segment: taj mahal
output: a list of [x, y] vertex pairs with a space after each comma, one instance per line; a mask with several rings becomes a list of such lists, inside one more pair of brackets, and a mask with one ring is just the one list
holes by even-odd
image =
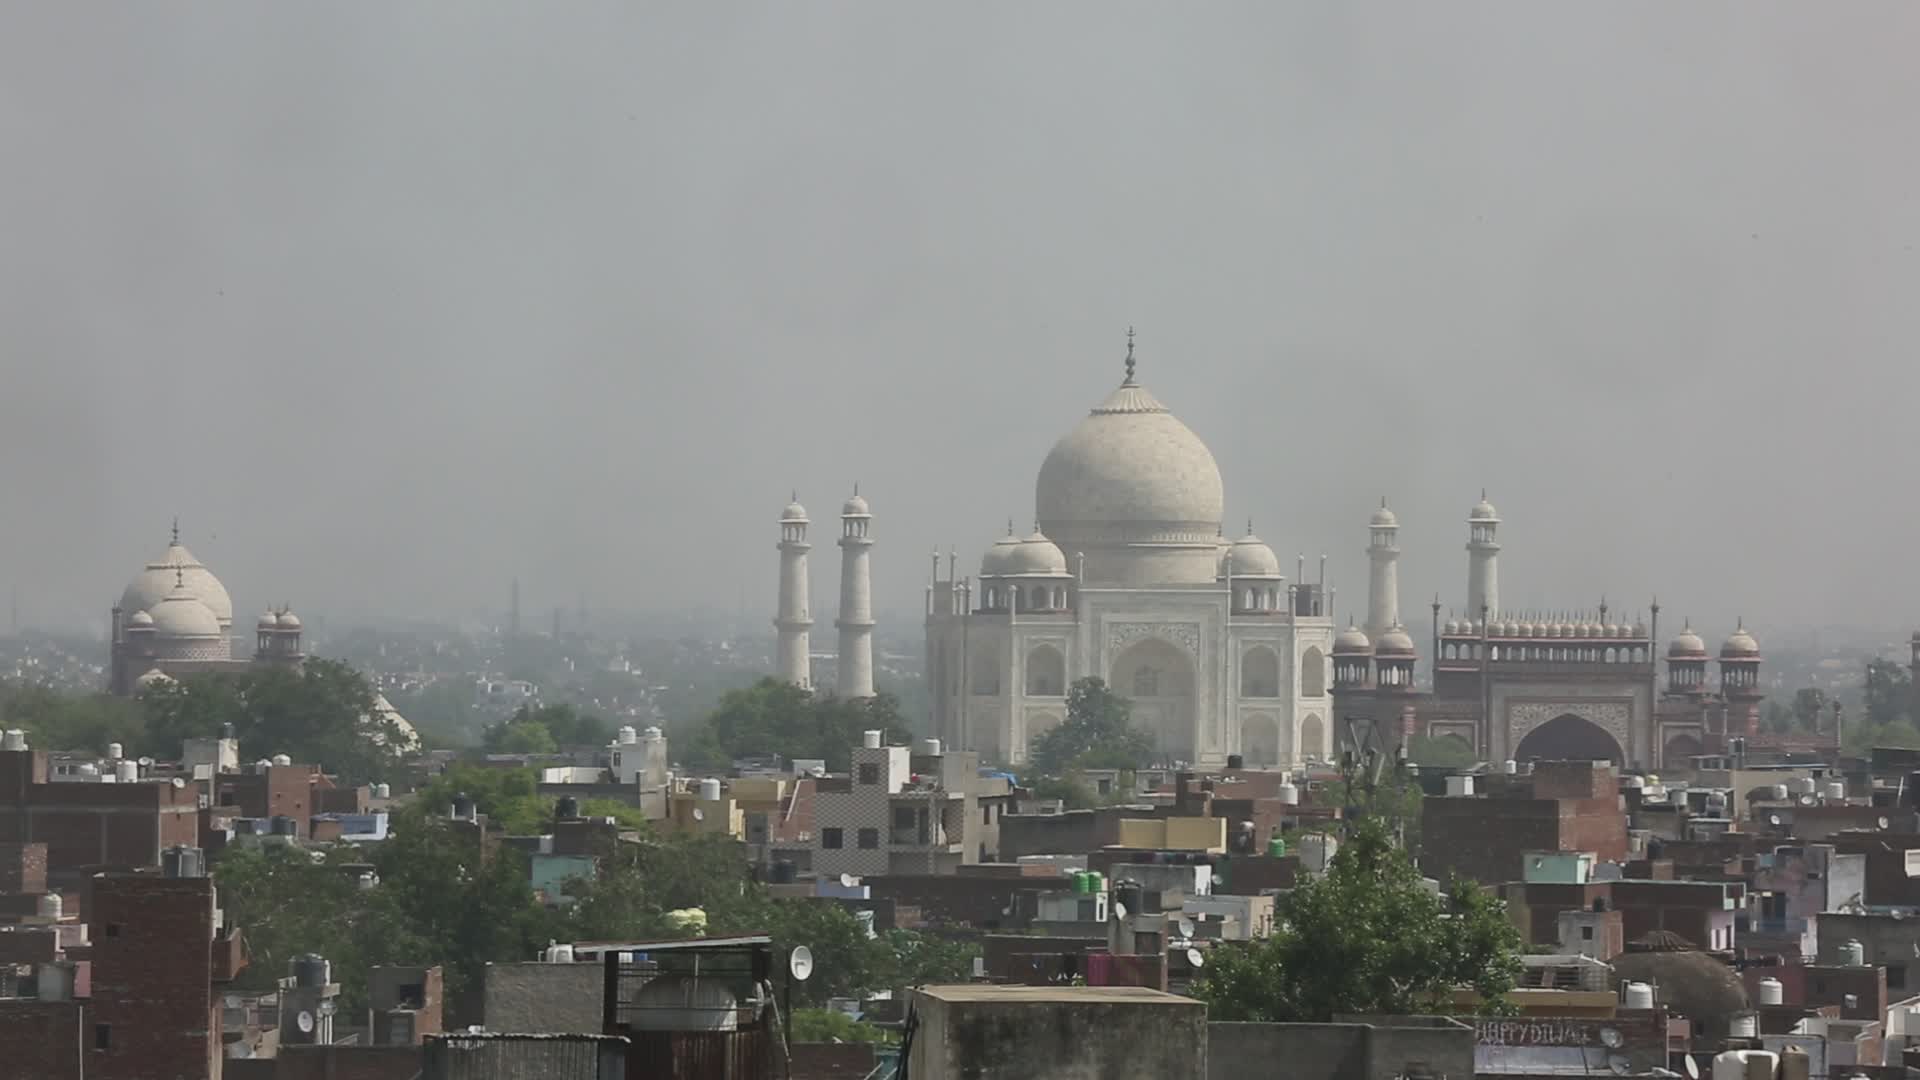
[[[1760, 732], [1759, 645], [1742, 624], [1725, 640], [1715, 681], [1704, 642], [1686, 625], [1664, 652], [1667, 680], [1660, 680], [1659, 603], [1650, 604], [1651, 620], [1611, 618], [1608, 604], [1550, 614], [1508, 612], [1499, 605], [1499, 514], [1485, 496], [1467, 512], [1465, 619], [1442, 619], [1438, 596], [1432, 607], [1426, 688], [1415, 674], [1421, 651], [1399, 616], [1397, 516], [1382, 502], [1366, 521], [1369, 574], [1365, 625], [1334, 626], [1324, 571], [1311, 583], [1303, 560], [1290, 582], [1273, 550], [1249, 529], [1236, 540], [1225, 536], [1222, 474], [1206, 445], [1139, 381], [1129, 331], [1123, 380], [1051, 448], [1037, 474], [1033, 532], [1009, 532], [983, 552], [977, 575], [963, 575], [957, 557], [934, 554], [925, 596], [925, 676], [931, 699], [930, 731], [947, 744], [1005, 765], [1024, 764], [1031, 741], [1066, 719], [1068, 689], [1079, 679], [1095, 675], [1131, 701], [1134, 725], [1153, 736], [1157, 759], [1199, 765], [1299, 766], [1362, 744], [1389, 748], [1417, 737], [1455, 739], [1483, 760], [1544, 757], [1607, 758], [1626, 764], [1675, 766], [1694, 756], [1781, 740]], [[872, 697], [871, 504], [856, 491], [841, 510], [837, 694]], [[807, 510], [795, 498], [781, 515], [777, 667], [783, 681], [811, 688]], [[1823, 746], [1837, 738], [1837, 729], [1808, 736]]]

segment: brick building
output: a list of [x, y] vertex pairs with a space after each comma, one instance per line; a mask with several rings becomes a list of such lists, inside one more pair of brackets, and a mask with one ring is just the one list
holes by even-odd
[[44, 750], [0, 749], [0, 844], [45, 844], [46, 873], [51, 879], [71, 881], [97, 870], [130, 870], [157, 866], [163, 849], [173, 846], [195, 846], [199, 837], [199, 792], [190, 782], [161, 780], [124, 783], [56, 783], [48, 781], [48, 755]]
[[1530, 776], [1485, 794], [1428, 797], [1422, 800], [1422, 872], [1445, 881], [1450, 874], [1492, 885], [1522, 879], [1524, 855], [1531, 852], [1591, 852], [1599, 861], [1624, 861], [1629, 853], [1625, 817], [1620, 810], [1618, 780], [1612, 767], [1603, 761], [1540, 762]]

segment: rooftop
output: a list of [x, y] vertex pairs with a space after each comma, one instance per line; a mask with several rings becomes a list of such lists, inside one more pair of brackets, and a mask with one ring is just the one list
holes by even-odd
[[918, 987], [916, 991], [936, 1000], [954, 1003], [981, 1002], [1084, 1004], [1093, 1003], [1123, 1003], [1193, 1005], [1199, 1003], [1194, 999], [1141, 987], [1119, 986], [1025, 986], [982, 984], [957, 984]]

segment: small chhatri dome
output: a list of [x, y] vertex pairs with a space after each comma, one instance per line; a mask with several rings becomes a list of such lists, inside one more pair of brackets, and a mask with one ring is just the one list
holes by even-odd
[[1370, 523], [1373, 528], [1397, 528], [1397, 516], [1388, 508], [1386, 498], [1382, 497], [1380, 508], [1373, 512]]
[[797, 491], [790, 502], [783, 511], [780, 522], [784, 524], [795, 523], [805, 523], [809, 520], [805, 508], [797, 501]]
[[173, 683], [174, 679], [158, 668], [154, 668], [147, 671], [135, 680], [135, 685], [138, 689], [143, 690], [160, 683]]
[[850, 517], [871, 516], [868, 501], [858, 493], [858, 486], [856, 485], [852, 496], [843, 504], [842, 517]]
[[1722, 659], [1744, 659], [1757, 658], [1760, 654], [1760, 649], [1756, 640], [1746, 631], [1742, 620], [1737, 626], [1736, 630], [1723, 643], [1720, 654]]
[[1371, 651], [1372, 646], [1366, 634], [1350, 621], [1348, 628], [1337, 635], [1333, 645], [1333, 652], [1340, 655], [1366, 653]]
[[219, 638], [223, 631], [218, 617], [211, 608], [196, 597], [181, 579], [169, 594], [149, 612], [156, 633], [165, 637], [190, 638]]
[[283, 630], [296, 630], [302, 628], [302, 623], [298, 616], [289, 610], [283, 610], [278, 617], [278, 627]]
[[1396, 625], [1381, 635], [1375, 649], [1376, 656], [1412, 656], [1415, 652], [1414, 643], [1402, 626]]
[[265, 630], [276, 629], [279, 625], [279, 617], [275, 612], [269, 611], [259, 616], [256, 624], [258, 629]]
[[1707, 655], [1705, 643], [1691, 628], [1689, 623], [1683, 625], [1681, 633], [1672, 639], [1668, 649], [1668, 656], [1672, 659], [1704, 659]]
[[1011, 522], [1009, 522], [1007, 534], [995, 542], [983, 556], [980, 573], [984, 577], [992, 577], [1021, 572], [1017, 568], [1019, 564], [1018, 553], [1023, 541], [1014, 536]]
[[1235, 578], [1256, 578], [1279, 579], [1281, 575], [1281, 563], [1270, 547], [1254, 534], [1250, 522], [1247, 534], [1228, 546], [1226, 563], [1228, 572]]
[[155, 624], [152, 616], [144, 610], [139, 610], [128, 617], [127, 624], [130, 629], [141, 629], [150, 628]]
[[1062, 576], [1068, 573], [1067, 560], [1059, 548], [1036, 528], [1033, 533], [1010, 550], [1003, 573], [1031, 575]]
[[1461, 632], [1459, 620], [1453, 619], [1448, 619], [1444, 625], [1443, 633], [1449, 635], [1457, 634]]
[[1483, 489], [1481, 499], [1471, 510], [1469, 520], [1475, 522], [1489, 522], [1496, 523], [1500, 520], [1496, 509], [1488, 500], [1485, 492]]

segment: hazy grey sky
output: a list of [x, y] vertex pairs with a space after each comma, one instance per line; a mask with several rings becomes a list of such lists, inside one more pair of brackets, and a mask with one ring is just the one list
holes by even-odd
[[[1920, 8], [1908, 3], [1303, 4], [1247, 3], [53, 4], [8, 0], [0, 40], [1, 550], [31, 618], [98, 622], [128, 576], [161, 549], [171, 514], [246, 611], [280, 599], [318, 613], [420, 614], [501, 606], [516, 574], [528, 603], [774, 609], [776, 516], [792, 487], [823, 520], [857, 479], [874, 504], [879, 605], [916, 613], [931, 545], [956, 543], [970, 568], [1010, 514], [1030, 526], [1034, 475], [1049, 446], [1117, 381], [1125, 326], [1138, 326], [1142, 379], [1210, 444], [1226, 475], [1231, 534], [1246, 516], [1281, 553], [1331, 551], [1343, 611], [1363, 607], [1365, 517], [1383, 492], [1402, 515], [1404, 608], [1465, 592], [1464, 515], [1484, 484], [1504, 515], [1503, 595], [1509, 605], [1643, 604], [1649, 591], [1721, 634], [1739, 612], [1759, 631], [1817, 620], [1920, 621], [1907, 583], [1919, 509], [1904, 461], [1918, 392]], [[815, 617], [830, 621], [837, 577], [830, 524], [814, 558]]]

